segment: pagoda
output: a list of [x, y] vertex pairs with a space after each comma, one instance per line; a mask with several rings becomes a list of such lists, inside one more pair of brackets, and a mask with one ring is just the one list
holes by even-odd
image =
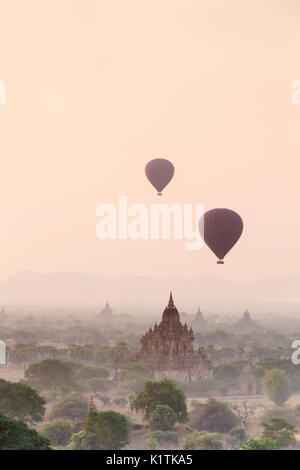
[[113, 312], [113, 311], [108, 301], [106, 301], [106, 303], [104, 307], [101, 311], [98, 317], [104, 320], [112, 320]]
[[256, 328], [257, 326], [255, 322], [252, 319], [247, 309], [246, 310], [243, 315], [243, 316], [235, 325], [236, 327], [245, 328]]
[[198, 328], [202, 327], [206, 325], [206, 320], [205, 320], [201, 311], [200, 307], [199, 306], [194, 319], [192, 322], [194, 328]]
[[194, 334], [192, 328], [188, 328], [186, 323], [182, 325], [179, 313], [174, 303], [171, 291], [168, 304], [163, 313], [162, 320], [159, 324], [155, 323], [140, 340], [142, 347], [140, 352], [137, 357], [140, 362], [149, 367], [154, 378], [160, 378], [167, 377], [184, 382], [191, 382], [193, 379], [206, 378], [210, 377], [211, 371], [211, 364], [205, 352], [195, 352], [193, 347], [194, 339]]

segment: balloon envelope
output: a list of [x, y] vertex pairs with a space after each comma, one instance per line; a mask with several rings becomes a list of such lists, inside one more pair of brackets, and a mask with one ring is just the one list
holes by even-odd
[[161, 195], [161, 191], [166, 187], [173, 177], [175, 169], [173, 165], [169, 160], [161, 158], [157, 158], [148, 162], [145, 168], [145, 172], [147, 177], [150, 182], [157, 190], [159, 195]]
[[239, 239], [243, 230], [243, 222], [240, 216], [235, 212], [228, 209], [219, 208], [207, 211], [201, 218], [199, 222], [199, 230], [202, 237], [208, 246], [219, 259], [218, 263], [223, 264], [223, 260], [226, 255], [236, 243]]

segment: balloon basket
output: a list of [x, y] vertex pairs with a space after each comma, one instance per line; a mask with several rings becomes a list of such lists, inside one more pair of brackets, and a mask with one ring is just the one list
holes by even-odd
[[162, 196], [162, 193], [160, 192], [157, 193], [158, 196]]
[[224, 264], [224, 261], [223, 260], [219, 260], [218, 259], [217, 264]]

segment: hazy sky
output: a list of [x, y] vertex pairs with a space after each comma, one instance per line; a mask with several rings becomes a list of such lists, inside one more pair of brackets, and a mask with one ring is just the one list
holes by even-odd
[[[297, 0], [27, 0], [0, 0], [0, 78], [7, 84], [7, 105], [0, 105], [0, 209], [1, 219], [0, 242], [1, 249], [0, 280], [19, 270], [101, 272], [109, 276], [129, 274], [160, 276], [172, 275], [191, 276], [213, 273], [232, 279], [244, 281], [299, 273], [299, 246], [300, 228], [299, 207], [300, 105], [291, 105], [291, 82], [300, 78], [300, 4]], [[163, 196], [164, 202], [203, 203], [206, 208], [227, 207], [240, 212], [245, 224], [244, 235], [221, 267], [213, 255], [207, 247], [199, 252], [185, 252], [183, 241], [99, 241], [96, 237], [96, 208], [102, 202], [116, 202], [119, 195], [127, 195], [130, 202], [140, 202], [148, 205], [157, 201], [154, 190], [144, 176], [144, 165], [154, 156], [163, 156], [173, 161], [177, 173]]]

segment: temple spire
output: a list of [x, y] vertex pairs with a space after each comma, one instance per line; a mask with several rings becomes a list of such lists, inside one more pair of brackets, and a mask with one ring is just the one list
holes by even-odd
[[244, 317], [250, 317], [250, 314], [247, 307], [244, 313]]
[[93, 395], [91, 393], [90, 401], [88, 405], [88, 412], [91, 411], [97, 411], [97, 409], [94, 403], [93, 399]]
[[174, 303], [172, 293], [171, 291], [170, 294], [168, 306], [170, 308], [174, 308]]
[[113, 312], [112, 308], [111, 308], [108, 300], [107, 300], [103, 309], [101, 310], [100, 315], [102, 318], [106, 318], [107, 320], [111, 320], [113, 316]]

